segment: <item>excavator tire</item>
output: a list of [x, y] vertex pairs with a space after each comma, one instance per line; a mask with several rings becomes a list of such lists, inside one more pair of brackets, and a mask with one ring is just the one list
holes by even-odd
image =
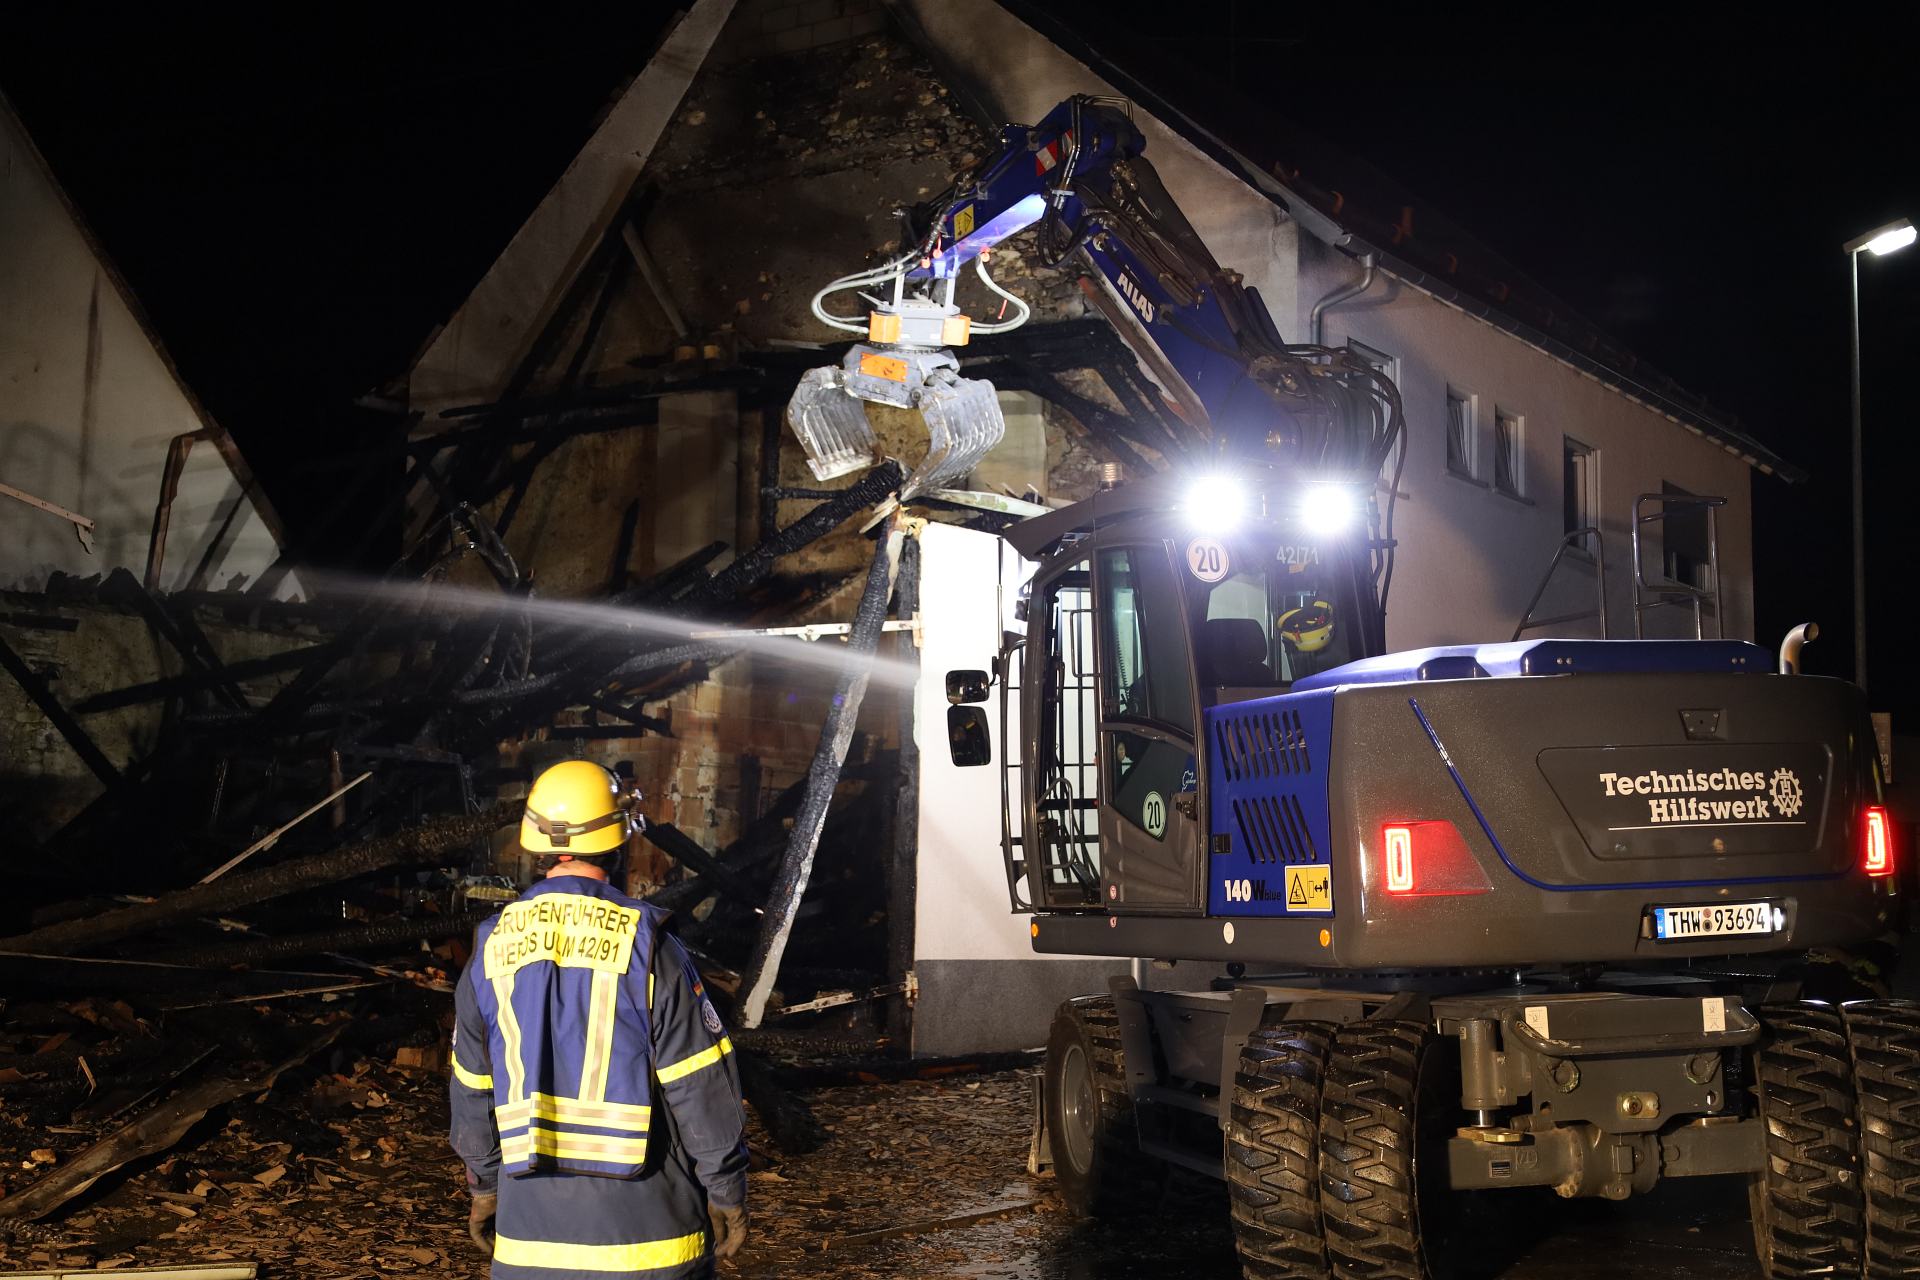
[[1906, 1001], [1875, 1000], [1846, 1005], [1842, 1014], [1851, 1058], [1858, 1113], [1862, 1163], [1861, 1186], [1864, 1206], [1863, 1275], [1867, 1280], [1883, 1280], [1912, 1275], [1920, 1259], [1920, 1004]]
[[1235, 1077], [1225, 1144], [1225, 1164], [1235, 1241], [1246, 1280], [1324, 1280], [1329, 1271], [1319, 1192], [1321, 1086], [1334, 1038], [1333, 1024], [1299, 1020], [1255, 1030], [1242, 1049]]
[[1045, 1124], [1053, 1167], [1068, 1207], [1085, 1216], [1106, 1219], [1124, 1218], [1156, 1207], [1165, 1190], [1167, 1166], [1140, 1151], [1133, 1104], [1128, 1090], [1118, 1017], [1111, 997], [1084, 997], [1064, 1002], [1053, 1021], [1045, 1062]]
[[1762, 1007], [1763, 1036], [1753, 1055], [1752, 1073], [1759, 1114], [1765, 1128], [1766, 1166], [1749, 1179], [1749, 1197], [1756, 1252], [1768, 1280], [1791, 1277], [1860, 1275], [1862, 1255], [1863, 1204], [1852, 1056], [1840, 1011], [1824, 1005], [1800, 1004]]
[[1331, 1274], [1338, 1280], [1425, 1280], [1450, 1273], [1451, 1249], [1469, 1242], [1447, 1243], [1446, 1225], [1455, 1206], [1447, 1181], [1444, 1144], [1460, 1122], [1458, 1047], [1436, 1036], [1424, 1025], [1405, 1021], [1371, 1020], [1340, 1026], [1334, 1037], [1321, 1090], [1319, 1193]]

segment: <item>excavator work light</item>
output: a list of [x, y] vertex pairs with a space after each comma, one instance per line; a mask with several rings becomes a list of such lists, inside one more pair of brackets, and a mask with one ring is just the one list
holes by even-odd
[[1189, 523], [1200, 532], [1227, 533], [1238, 526], [1250, 508], [1250, 496], [1245, 486], [1235, 478], [1219, 475], [1208, 475], [1196, 478], [1187, 486], [1182, 503]]
[[1321, 483], [1308, 486], [1301, 497], [1299, 512], [1302, 522], [1312, 531], [1323, 534], [1338, 534], [1351, 528], [1358, 522], [1361, 512], [1361, 500], [1355, 492], [1344, 485]]

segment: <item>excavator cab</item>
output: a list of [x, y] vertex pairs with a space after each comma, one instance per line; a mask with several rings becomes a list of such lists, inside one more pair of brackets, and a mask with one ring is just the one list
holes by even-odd
[[1008, 794], [1010, 872], [1019, 909], [1202, 911], [1207, 897], [1204, 824], [1200, 816], [1201, 726], [1210, 707], [1283, 693], [1294, 681], [1379, 651], [1382, 628], [1373, 575], [1377, 552], [1367, 526], [1367, 490], [1359, 485], [1276, 479], [1269, 487], [1231, 488], [1209, 479], [1148, 482], [1031, 522], [1008, 535], [1024, 553], [1046, 555], [1029, 589], [1025, 638], [1003, 655], [1007, 698], [1019, 708], [1020, 795]]

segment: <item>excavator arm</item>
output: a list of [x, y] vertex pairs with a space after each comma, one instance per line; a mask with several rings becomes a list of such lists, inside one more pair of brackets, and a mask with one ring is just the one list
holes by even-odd
[[[1218, 265], [1144, 157], [1145, 141], [1124, 101], [1076, 95], [1035, 124], [1006, 126], [998, 153], [959, 178], [945, 194], [907, 214], [906, 249], [886, 264], [836, 280], [814, 297], [814, 314], [831, 325], [863, 335], [840, 367], [810, 371], [788, 412], [790, 420], [821, 479], [870, 465], [877, 454], [861, 401], [921, 409], [929, 428], [930, 452], [907, 482], [911, 491], [937, 487], [962, 477], [1005, 431], [990, 383], [961, 379], [954, 350], [975, 334], [1004, 332], [1027, 321], [1030, 309], [991, 278], [987, 262], [994, 245], [1038, 223], [1042, 256], [1052, 266], [1080, 254], [1099, 283], [1089, 291], [1165, 392], [1171, 407], [1193, 433], [1204, 466], [1287, 463], [1330, 479], [1373, 482], [1402, 428], [1398, 394], [1391, 381], [1348, 349], [1286, 344], [1257, 293]], [[970, 261], [983, 284], [1013, 307], [1012, 317], [992, 323], [971, 322], [954, 303], [955, 282]], [[866, 316], [836, 315], [824, 305], [831, 294], [859, 289], [870, 306]]]

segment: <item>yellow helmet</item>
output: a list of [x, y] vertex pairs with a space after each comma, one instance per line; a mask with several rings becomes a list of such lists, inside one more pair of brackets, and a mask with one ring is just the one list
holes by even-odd
[[521, 845], [535, 854], [559, 853], [579, 857], [609, 853], [623, 846], [631, 831], [631, 815], [620, 779], [600, 765], [575, 759], [551, 766], [539, 775], [529, 793], [521, 828]]
[[1312, 653], [1324, 649], [1332, 640], [1335, 625], [1334, 608], [1327, 600], [1317, 599], [1283, 613], [1276, 621], [1276, 629], [1285, 641], [1299, 652]]

